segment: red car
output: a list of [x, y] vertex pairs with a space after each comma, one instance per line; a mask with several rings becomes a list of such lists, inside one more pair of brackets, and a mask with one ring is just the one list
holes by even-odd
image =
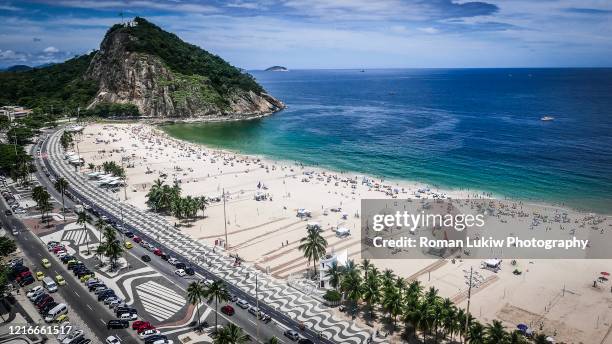
[[132, 239], [135, 243], [139, 243], [143, 240], [137, 236], [133, 237]]
[[59, 246], [55, 246], [52, 250], [53, 253], [56, 253], [60, 251], [65, 250], [65, 249], [64, 245], [57, 245]]
[[160, 250], [162, 249], [157, 248], [159, 249], [155, 249], [154, 252], [154, 253], [156, 256], [160, 256], [164, 253]]
[[235, 312], [235, 311], [233, 307], [229, 305], [226, 305], [222, 307], [221, 310], [223, 313], [229, 316], [232, 316]]
[[141, 321], [135, 321], [132, 325], [132, 329], [137, 330], [135, 331], [140, 331], [141, 328], [151, 327], [152, 326], [149, 322]]
[[32, 275], [31, 271], [26, 271], [22, 272], [17, 276], [15, 280], [18, 282], [24, 278], [28, 276], [32, 276]]

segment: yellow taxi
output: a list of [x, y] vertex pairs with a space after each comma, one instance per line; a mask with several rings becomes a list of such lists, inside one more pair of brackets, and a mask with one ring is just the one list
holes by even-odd
[[56, 275], [55, 278], [57, 284], [60, 285], [65, 285], [66, 283], [66, 282], [62, 276], [60, 275]]
[[124, 245], [126, 249], [130, 249], [134, 246], [133, 245], [130, 241], [126, 241], [125, 240]]
[[80, 279], [80, 281], [84, 283], [85, 282], [86, 282], [90, 279], [96, 276], [95, 275], [94, 273], [90, 273], [92, 274], [83, 275]]
[[51, 267], [51, 264], [48, 259], [44, 258], [46, 259], [42, 259], [41, 263], [44, 268], [48, 268]]
[[67, 314], [61, 314], [63, 315], [59, 315], [54, 321], [57, 323], [61, 323], [68, 320], [68, 318]]
[[39, 281], [41, 281], [45, 276], [43, 272], [42, 271], [38, 271], [37, 273], [36, 271], [36, 279]]

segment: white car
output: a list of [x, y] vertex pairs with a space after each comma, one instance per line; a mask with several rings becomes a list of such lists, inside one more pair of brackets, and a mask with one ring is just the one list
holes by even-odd
[[179, 261], [179, 260], [173, 257], [173, 258], [168, 259], [168, 263], [174, 265], [176, 265]]
[[150, 329], [152, 330], [147, 330], [138, 334], [138, 336], [142, 339], [144, 339], [148, 337], [153, 335], [157, 335], [161, 333], [159, 330], [154, 330]]
[[250, 306], [249, 304], [246, 300], [240, 299], [239, 299], [236, 304], [240, 307], [244, 309], [250, 308], [248, 307]]
[[183, 277], [187, 275], [184, 269], [177, 269], [176, 271], [175, 269], [175, 274], [181, 277]]
[[106, 338], [106, 343], [109, 344], [120, 344], [121, 342], [120, 338], [112, 335]]
[[27, 297], [30, 298], [34, 295], [41, 290], [43, 290], [43, 287], [41, 285], [37, 285], [29, 290], [26, 294]]
[[68, 254], [65, 252], [63, 252], [59, 254], [58, 257], [59, 258], [61, 259], [62, 258], [66, 256]]
[[212, 285], [213, 283], [213, 281], [209, 279], [203, 279], [203, 281], [202, 281], [204, 285], [208, 287]]
[[132, 321], [138, 319], [138, 314], [134, 313], [123, 313], [117, 318], [121, 320], [125, 320]]
[[172, 344], [174, 343], [173, 340], [164, 339], [160, 339], [160, 340], [155, 341], [151, 344]]
[[79, 329], [72, 332], [65, 338], [63, 340], [61, 343], [64, 344], [68, 344], [78, 337], [79, 337], [83, 335], [83, 331]]

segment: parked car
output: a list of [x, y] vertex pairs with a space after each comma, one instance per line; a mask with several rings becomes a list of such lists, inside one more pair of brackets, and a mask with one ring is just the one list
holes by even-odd
[[107, 329], [122, 329], [130, 327], [129, 326], [129, 322], [126, 320], [122, 320], [115, 319], [107, 321]]
[[249, 307], [248, 312], [252, 314], [257, 316], [259, 312], [260, 311], [258, 307], [254, 306], [250, 306], [252, 307]]
[[160, 335], [161, 332], [158, 330], [153, 329], [149, 329], [138, 334], [139, 338], [144, 339], [148, 337], [156, 335]]
[[151, 260], [151, 259], [148, 255], [144, 255], [140, 258], [145, 262], [150, 262]]
[[149, 325], [152, 325], [148, 322], [139, 320], [132, 323], [132, 329], [137, 331], [142, 327]]
[[177, 269], [176, 271], [175, 269], [175, 274], [181, 277], [183, 277], [187, 275], [185, 271], [186, 270], [181, 269]]
[[105, 341], [106, 344], [121, 344], [122, 342], [119, 337], [118, 337], [111, 335], [112, 336], [108, 336]]
[[184, 270], [186, 274], [191, 276], [195, 275], [195, 272], [193, 268], [191, 267], [186, 267]]
[[246, 309], [250, 307], [249, 303], [245, 300], [241, 299], [239, 299], [236, 304], [240, 307], [244, 309]]
[[221, 310], [223, 313], [229, 316], [232, 316], [235, 312], [235, 311], [233, 307], [229, 305], [226, 305], [222, 307]]
[[138, 319], [138, 314], [132, 313], [120, 313], [118, 316], [119, 319], [124, 320], [132, 321]]

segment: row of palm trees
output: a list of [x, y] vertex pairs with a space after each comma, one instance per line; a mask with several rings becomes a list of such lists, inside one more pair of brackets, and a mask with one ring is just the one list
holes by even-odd
[[[350, 259], [345, 266], [339, 266], [334, 263], [326, 272], [331, 286], [342, 293], [346, 299], [353, 314], [361, 305], [370, 321], [375, 319], [377, 311], [385, 316], [394, 330], [398, 329], [398, 321], [404, 325], [405, 335], [424, 341], [432, 341], [437, 343], [441, 340], [452, 341], [460, 340], [465, 343], [478, 344], [503, 344], [526, 343], [527, 339], [518, 330], [508, 332], [500, 321], [495, 320], [488, 324], [484, 325], [480, 323], [462, 309], [457, 307], [449, 298], [442, 298], [433, 286], [426, 291], [418, 280], [409, 282], [404, 278], [395, 276], [392, 270], [388, 269], [381, 272], [372, 262], [365, 258], [360, 266]], [[535, 343], [546, 343], [546, 336], [540, 335], [535, 338]]]
[[197, 212], [200, 211], [204, 212], [209, 203], [208, 199], [205, 197], [195, 197], [189, 196], [185, 197], [181, 197], [181, 189], [179, 185], [175, 184], [172, 186], [165, 184], [162, 180], [158, 179], [154, 181], [154, 182], [150, 190], [147, 194], [147, 205], [152, 208], [157, 212], [168, 212], [179, 219], [193, 219], [197, 216]]

